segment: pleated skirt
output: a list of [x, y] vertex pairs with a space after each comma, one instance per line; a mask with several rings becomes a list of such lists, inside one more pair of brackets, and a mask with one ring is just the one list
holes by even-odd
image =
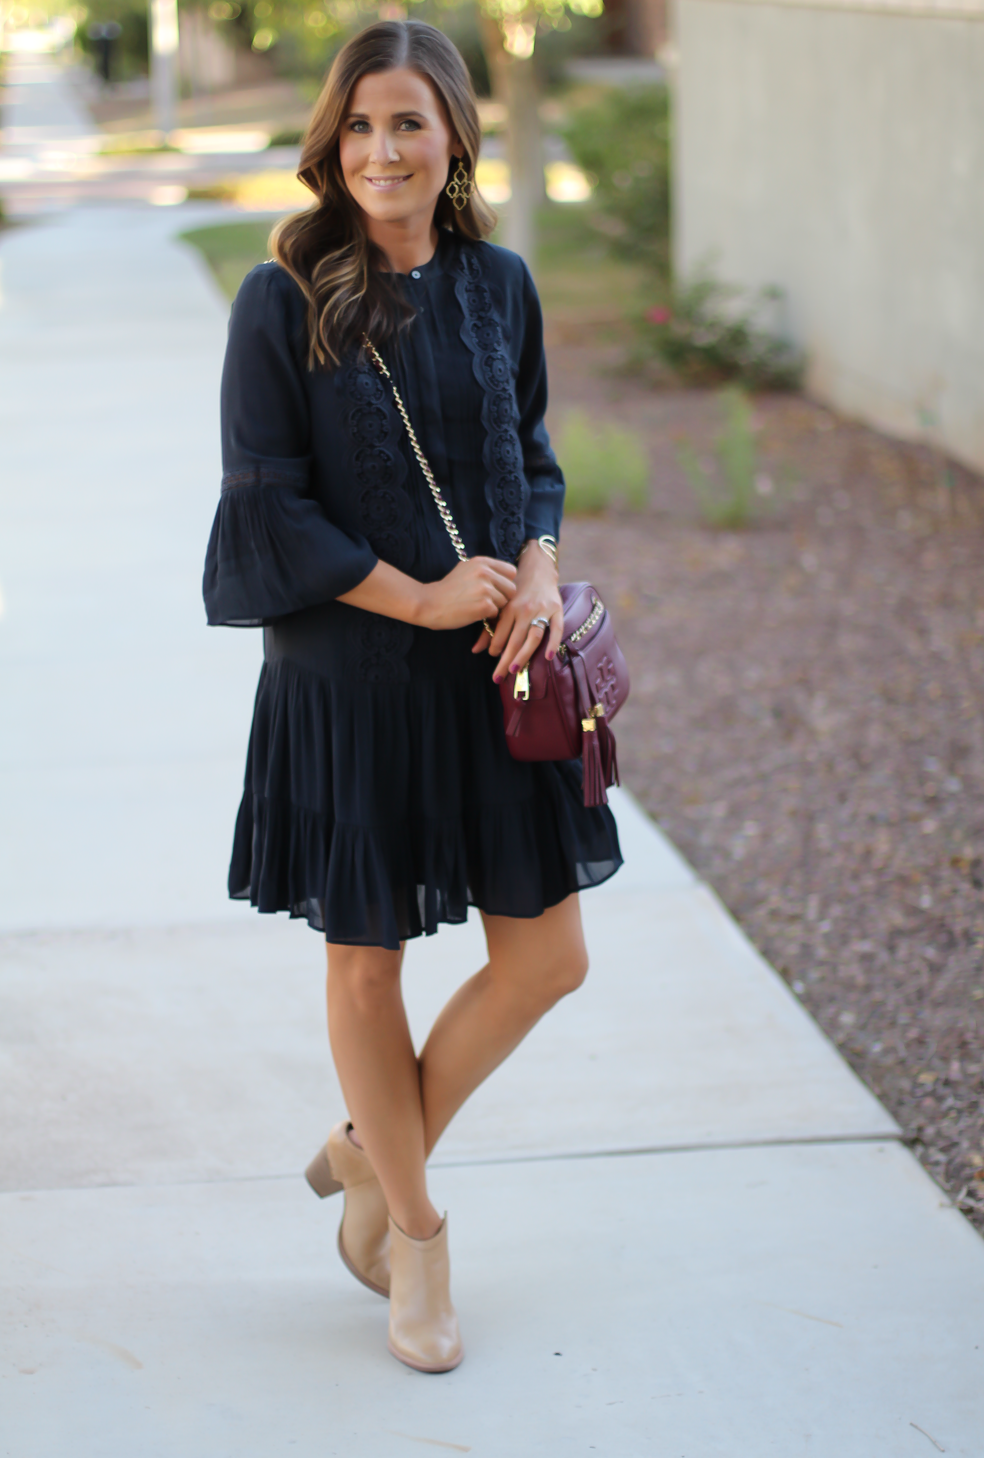
[[267, 627], [229, 877], [230, 896], [248, 900], [262, 912], [284, 911], [305, 919], [331, 942], [387, 947], [466, 919], [470, 905], [495, 915], [532, 919], [571, 894], [603, 882], [622, 865], [616, 828], [609, 808], [583, 806], [579, 761], [526, 764], [514, 761], [507, 750], [501, 701], [488, 654], [472, 654], [475, 630], [432, 633], [334, 604]]

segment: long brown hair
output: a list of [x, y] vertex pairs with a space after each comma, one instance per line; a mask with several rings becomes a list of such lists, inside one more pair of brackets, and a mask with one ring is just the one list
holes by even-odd
[[[451, 41], [437, 28], [419, 21], [383, 21], [370, 25], [346, 43], [334, 60], [315, 108], [303, 144], [298, 177], [315, 194], [317, 205], [279, 222], [270, 239], [273, 255], [303, 290], [308, 304], [309, 368], [337, 364], [348, 347], [367, 333], [376, 344], [395, 335], [412, 321], [415, 312], [389, 277], [384, 253], [367, 236], [361, 215], [344, 182], [339, 156], [339, 137], [354, 87], [363, 76], [405, 66], [429, 81], [443, 105], [451, 128], [464, 145], [464, 168], [473, 178], [482, 134], [473, 87], [463, 59]], [[460, 212], [442, 190], [436, 206], [434, 222], [474, 241], [486, 237], [495, 226], [495, 215], [476, 190]], [[451, 158], [449, 180], [458, 160]]]

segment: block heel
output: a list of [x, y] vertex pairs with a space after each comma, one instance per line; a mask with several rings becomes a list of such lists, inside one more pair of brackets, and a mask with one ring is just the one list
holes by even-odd
[[323, 1200], [343, 1190], [343, 1183], [333, 1176], [327, 1146], [323, 1146], [318, 1152], [305, 1171], [305, 1178], [316, 1195]]
[[333, 1127], [326, 1144], [316, 1155], [305, 1172], [307, 1182], [322, 1200], [344, 1189], [345, 1195], [344, 1208], [338, 1234], [338, 1250], [343, 1262], [352, 1275], [376, 1294], [387, 1297], [390, 1289], [390, 1274], [388, 1212], [385, 1198], [365, 1151], [353, 1143], [350, 1137], [351, 1123], [344, 1121]]

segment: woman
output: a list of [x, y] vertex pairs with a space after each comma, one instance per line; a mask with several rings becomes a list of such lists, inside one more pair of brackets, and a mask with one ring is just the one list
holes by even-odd
[[[588, 969], [576, 892], [609, 877], [622, 862], [610, 811], [583, 807], [577, 764], [517, 764], [507, 750], [497, 683], [542, 644], [552, 657], [564, 629], [555, 562], [564, 486], [542, 422], [547, 398], [540, 309], [529, 273], [517, 256], [483, 242], [495, 220], [473, 186], [481, 132], [474, 95], [460, 54], [438, 30], [419, 22], [371, 24], [339, 52], [312, 117], [299, 172], [318, 202], [274, 231], [274, 259], [246, 277], [233, 308], [222, 390], [224, 485], [206, 560], [204, 592], [210, 623], [264, 626], [264, 655], [230, 871], [229, 892], [267, 912], [287, 910], [326, 934], [329, 1039], [351, 1120], [337, 1126], [307, 1174], [319, 1195], [346, 1190], [338, 1249], [354, 1276], [390, 1299], [389, 1351], [419, 1371], [449, 1371], [463, 1357], [450, 1294], [446, 1223], [429, 1200], [424, 1163], [455, 1112], [557, 1000], [580, 985]], [[482, 912], [489, 962], [451, 997], [417, 1057], [410, 1038], [399, 982], [405, 940], [466, 918], [469, 904]], [[470, 556], [460, 563], [408, 440], [392, 386], [396, 386]], [[368, 344], [392, 375], [380, 374]]]

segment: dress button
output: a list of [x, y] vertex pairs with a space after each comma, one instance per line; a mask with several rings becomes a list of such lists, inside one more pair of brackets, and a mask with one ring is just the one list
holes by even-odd
[[414, 269], [411, 273], [411, 277], [418, 280], [421, 276], [419, 270]]

